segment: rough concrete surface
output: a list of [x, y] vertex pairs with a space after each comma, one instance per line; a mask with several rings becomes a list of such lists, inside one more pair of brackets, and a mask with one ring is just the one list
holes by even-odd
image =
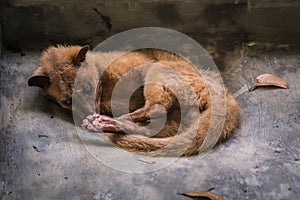
[[[23, 57], [19, 53], [3, 52], [1, 63], [1, 139], [1, 169], [0, 194], [2, 199], [188, 199], [176, 194], [196, 189], [203, 190], [214, 188], [214, 192], [228, 199], [298, 199], [300, 188], [300, 150], [299, 134], [300, 126], [300, 104], [299, 75], [300, 55], [298, 50], [278, 49], [259, 49], [244, 46], [220, 56], [217, 62], [225, 82], [236, 96], [241, 105], [241, 124], [229, 141], [216, 147], [211, 151], [202, 155], [179, 159], [165, 168], [146, 173], [128, 173], [109, 168], [95, 158], [88, 152], [78, 136], [70, 115], [60, 108], [57, 104], [42, 97], [36, 88], [27, 87], [26, 81], [36, 67], [40, 52], [24, 52]], [[248, 89], [256, 76], [263, 73], [271, 73], [279, 76], [287, 81], [290, 89], [266, 88], [258, 88], [250, 93]]]

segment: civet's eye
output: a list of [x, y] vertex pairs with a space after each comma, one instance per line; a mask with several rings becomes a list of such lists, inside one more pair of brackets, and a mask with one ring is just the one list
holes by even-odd
[[68, 100], [63, 101], [63, 104], [67, 106], [73, 105], [72, 104], [72, 99], [68, 99]]

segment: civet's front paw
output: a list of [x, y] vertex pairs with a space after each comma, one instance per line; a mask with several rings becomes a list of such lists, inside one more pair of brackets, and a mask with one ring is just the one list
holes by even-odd
[[93, 132], [99, 132], [103, 131], [112, 132], [121, 132], [121, 129], [119, 128], [120, 122], [117, 120], [113, 118], [103, 115], [98, 114], [94, 114], [92, 115], [88, 115], [82, 122], [81, 126], [86, 129]]

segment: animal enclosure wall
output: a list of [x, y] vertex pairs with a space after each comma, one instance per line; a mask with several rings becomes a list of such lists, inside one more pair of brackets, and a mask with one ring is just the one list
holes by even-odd
[[[0, 154], [0, 199], [189, 199], [177, 194], [193, 190], [209, 190], [227, 199], [298, 199], [300, 195], [300, 141], [300, 91], [299, 87], [300, 63], [300, 1], [260, 0], [167, 1], [147, 0], [101, 1], [95, 0], [81, 1], [5, 0], [0, 2], [1, 27], [0, 31], [1, 71], [0, 75], [1, 113]], [[61, 44], [74, 44], [95, 46], [107, 38], [123, 31], [140, 27], [161, 27], [177, 30], [194, 39], [208, 51], [216, 63], [225, 83], [234, 94], [241, 105], [241, 120], [238, 128], [227, 142], [202, 155], [179, 159], [165, 168], [147, 173], [128, 173], [109, 168], [90, 155], [78, 136], [73, 123], [73, 118], [55, 103], [41, 96], [38, 90], [27, 86], [27, 81], [37, 66], [41, 51], [50, 45]], [[290, 89], [266, 88], [258, 88], [252, 92], [248, 91], [255, 77], [264, 73], [274, 74], [286, 80]], [[141, 162], [148, 161], [143, 157]], [[152, 161], [144, 164], [151, 165]]]

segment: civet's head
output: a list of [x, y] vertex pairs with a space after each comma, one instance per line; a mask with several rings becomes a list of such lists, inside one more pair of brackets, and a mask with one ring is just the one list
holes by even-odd
[[72, 96], [74, 84], [76, 77], [78, 71], [83, 61], [85, 60], [87, 52], [89, 51], [89, 46], [59, 46], [55, 47], [50, 47], [42, 53], [38, 68], [28, 80], [28, 86], [36, 86], [41, 88], [42, 94], [47, 97], [57, 102], [62, 107], [68, 110], [72, 111]]

